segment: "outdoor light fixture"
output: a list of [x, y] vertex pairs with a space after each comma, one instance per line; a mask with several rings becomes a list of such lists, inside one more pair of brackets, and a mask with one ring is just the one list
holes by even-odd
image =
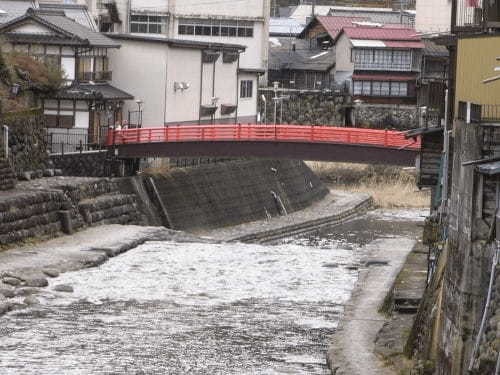
[[179, 90], [183, 92], [184, 91], [190, 88], [190, 84], [186, 82], [174, 82], [174, 90], [175, 92], [179, 91]]
[[17, 96], [19, 93], [20, 89], [20, 85], [16, 83], [12, 85], [11, 89], [11, 93], [13, 96]]

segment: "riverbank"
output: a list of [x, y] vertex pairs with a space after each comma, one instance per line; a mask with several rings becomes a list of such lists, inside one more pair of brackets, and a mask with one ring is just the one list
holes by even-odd
[[366, 256], [362, 263], [366, 266], [360, 269], [359, 277], [351, 298], [346, 307], [339, 327], [331, 339], [331, 345], [327, 355], [328, 365], [333, 375], [397, 375], [394, 369], [388, 367], [375, 353], [375, 342], [380, 330], [389, 319], [380, 312], [381, 306], [392, 287], [393, 283], [403, 266], [408, 255], [412, 250], [417, 241], [406, 238], [393, 238], [374, 242], [366, 251]]
[[335, 225], [354, 217], [365, 213], [373, 207], [373, 200], [369, 195], [361, 193], [351, 193], [343, 191], [330, 190], [329, 194], [320, 201], [314, 203], [305, 209], [282, 216], [273, 217], [266, 220], [261, 220], [234, 226], [212, 230], [200, 230], [192, 232], [196, 235], [207, 237], [219, 241], [234, 241], [260, 243], [271, 241], [282, 237], [295, 235], [317, 229], [327, 225]]
[[402, 209], [428, 207], [430, 200], [430, 192], [418, 190], [416, 186], [417, 182], [415, 168], [405, 168], [377, 165], [325, 162], [307, 162], [307, 164], [316, 175], [331, 189], [368, 194], [373, 198], [375, 207], [387, 209], [404, 208]]

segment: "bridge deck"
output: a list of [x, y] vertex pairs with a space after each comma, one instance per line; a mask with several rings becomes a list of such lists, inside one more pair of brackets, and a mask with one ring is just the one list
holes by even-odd
[[117, 130], [108, 134], [108, 145], [117, 148], [120, 157], [189, 156], [271, 157], [316, 160], [343, 161], [405, 165], [413, 165], [420, 148], [420, 140], [410, 143], [403, 132], [396, 131], [322, 126], [283, 125], [234, 125], [196, 125]]

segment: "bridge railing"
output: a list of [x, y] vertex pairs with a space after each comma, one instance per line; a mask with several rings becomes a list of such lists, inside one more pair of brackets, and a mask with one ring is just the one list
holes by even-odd
[[107, 145], [143, 144], [147, 143], [168, 142], [230, 141], [264, 141], [287, 142], [328, 143], [367, 145], [392, 148], [403, 148], [415, 150], [420, 148], [420, 139], [416, 142], [409, 142], [404, 132], [383, 130], [321, 126], [283, 125], [223, 124], [225, 125], [188, 125], [132, 129], [109, 131]]

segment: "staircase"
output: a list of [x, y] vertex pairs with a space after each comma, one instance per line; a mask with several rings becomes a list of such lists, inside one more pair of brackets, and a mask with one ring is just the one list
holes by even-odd
[[17, 180], [15, 175], [8, 161], [4, 158], [0, 156], [0, 191], [5, 191], [14, 189], [16, 185]]

